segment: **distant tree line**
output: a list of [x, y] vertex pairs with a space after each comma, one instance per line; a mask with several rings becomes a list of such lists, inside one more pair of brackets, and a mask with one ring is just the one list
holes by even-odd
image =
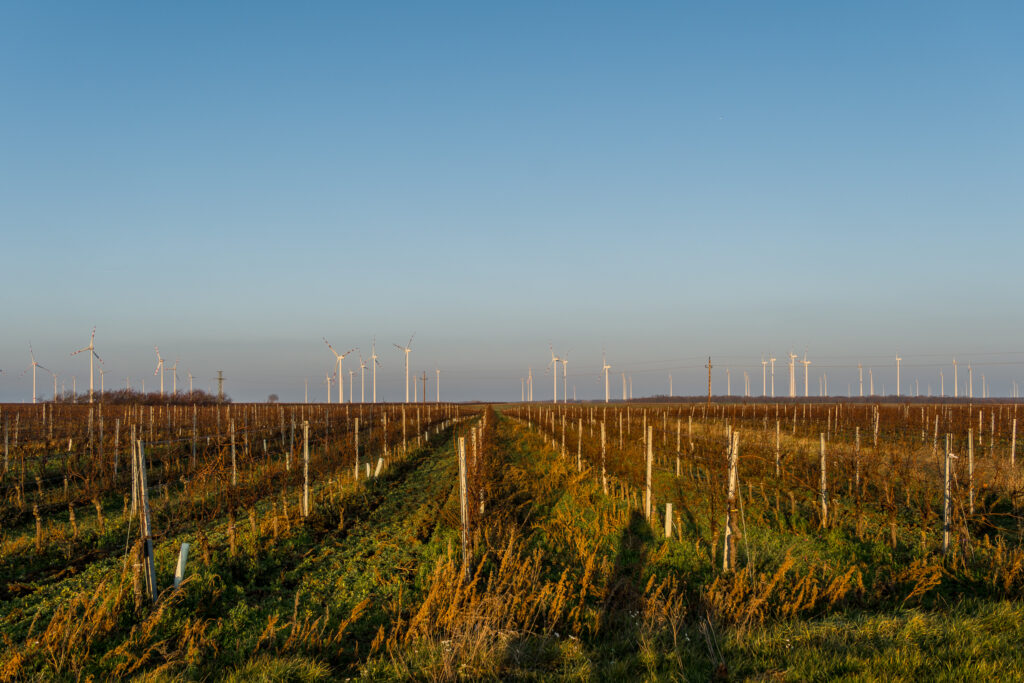
[[[102, 395], [98, 392], [94, 392], [94, 401], [110, 404], [178, 405], [214, 405], [220, 403], [230, 403], [231, 399], [226, 394], [222, 402], [216, 395], [200, 390], [162, 395], [158, 392], [143, 392], [125, 389], [114, 391], [105, 391]], [[77, 395], [70, 393], [58, 396], [56, 403], [88, 403], [88, 393], [81, 393]]]

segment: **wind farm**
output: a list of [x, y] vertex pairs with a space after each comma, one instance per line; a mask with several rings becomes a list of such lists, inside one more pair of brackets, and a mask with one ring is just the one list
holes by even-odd
[[5, 133], [0, 164], [0, 681], [993, 681], [1024, 680], [1024, 464], [1019, 464], [1024, 372], [1022, 173], [1024, 98], [1023, 6], [957, 4], [617, 3], [449, 3], [116, 4], [10, 3], [0, 8], [0, 127]]

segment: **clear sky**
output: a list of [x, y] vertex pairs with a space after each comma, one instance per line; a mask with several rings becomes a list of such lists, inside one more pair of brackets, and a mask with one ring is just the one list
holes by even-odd
[[71, 358], [95, 326], [108, 384], [154, 382], [155, 346], [207, 389], [220, 368], [233, 398], [302, 400], [304, 377], [319, 400], [333, 359], [320, 338], [367, 353], [376, 334], [382, 399], [402, 398], [402, 354], [392, 347], [414, 333], [412, 371], [441, 369], [442, 399], [519, 399], [521, 377], [533, 366], [536, 399], [551, 398], [548, 343], [569, 357], [569, 386], [582, 398], [603, 396], [601, 349], [606, 347], [618, 395], [623, 371], [632, 375], [634, 396], [666, 392], [669, 371], [677, 393], [701, 393], [704, 359], [714, 356], [716, 393], [725, 393], [725, 366], [730, 366], [733, 393], [742, 393], [744, 368], [760, 394], [762, 353], [775, 354], [777, 392], [786, 391], [785, 352], [809, 353], [812, 394], [826, 371], [831, 393], [857, 392], [856, 363], [875, 368], [876, 391], [894, 392], [896, 352], [903, 357], [903, 392], [914, 377], [937, 393], [941, 368], [951, 393], [952, 357], [975, 366], [975, 395], [985, 374], [994, 394], [1009, 395], [1012, 381], [1024, 382], [1024, 325], [1021, 302], [1024, 243], [1024, 5], [954, 2], [856, 3], [677, 2], [657, 3], [137, 3], [0, 2], [0, 400], [30, 400], [29, 341], [42, 365], [87, 385], [85, 354]]

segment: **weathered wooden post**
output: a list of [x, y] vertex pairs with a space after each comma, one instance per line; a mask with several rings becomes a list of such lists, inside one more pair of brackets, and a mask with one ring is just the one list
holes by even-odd
[[234, 421], [232, 419], [229, 426], [230, 435], [231, 449], [232, 481], [232, 487], [237, 486], [237, 473], [236, 450], [236, 441]]
[[470, 577], [469, 573], [468, 522], [467, 464], [466, 459], [465, 437], [459, 437], [458, 444], [459, 478], [460, 502], [461, 535], [463, 574], [464, 578], [467, 582]]
[[666, 503], [665, 515], [664, 530], [666, 539], [670, 539], [672, 536], [672, 518], [673, 505], [670, 501]]
[[973, 429], [968, 429], [968, 480], [969, 502], [969, 514], [974, 515], [974, 456]]
[[950, 443], [950, 435], [946, 434], [944, 466], [944, 505], [943, 528], [943, 554], [947, 553], [949, 548], [952, 513], [952, 504], [950, 490], [950, 466], [951, 462]]
[[303, 474], [304, 478], [303, 491], [303, 516], [307, 517], [309, 513], [309, 446], [308, 442], [309, 428], [308, 420], [303, 422]]
[[[1010, 467], [1013, 467], [1017, 457], [1017, 418], [1014, 418], [1013, 427], [1011, 427], [1010, 438]], [[4, 472], [7, 468], [5, 458], [4, 463]]]
[[146, 466], [143, 441], [139, 440], [136, 445], [137, 473], [136, 479], [139, 491], [138, 500], [139, 498], [140, 530], [145, 547], [146, 581], [148, 589], [154, 604], [157, 598], [157, 591], [150, 511], [148, 499], [148, 483], [146, 473]]
[[354, 449], [355, 453], [354, 474], [354, 479], [358, 479], [358, 473], [360, 461], [359, 458], [359, 417], [356, 417], [354, 424]]
[[582, 418], [579, 418], [578, 423], [578, 439], [577, 462], [577, 470], [582, 472], [582, 437], [583, 433], [582, 430], [583, 422]]
[[828, 523], [828, 492], [826, 451], [825, 442], [826, 440], [825, 433], [820, 433], [820, 490], [822, 527], [827, 529]]
[[777, 478], [780, 476], [780, 426], [780, 420], [776, 420], [775, 441], [775, 474]]
[[735, 515], [738, 511], [737, 504], [738, 482], [738, 444], [739, 436], [737, 431], [733, 436], [728, 450], [728, 482], [725, 525], [723, 531], [724, 540], [723, 555], [723, 571], [729, 571], [735, 569], [736, 549], [735, 538], [736, 532]]
[[645, 517], [650, 524], [652, 521], [653, 510], [652, 489], [653, 442], [653, 426], [648, 426], [646, 430], [646, 465], [645, 488]]
[[601, 470], [602, 488], [605, 495], [608, 495], [608, 490], [605, 464], [606, 466], [606, 424], [603, 420], [601, 423]]

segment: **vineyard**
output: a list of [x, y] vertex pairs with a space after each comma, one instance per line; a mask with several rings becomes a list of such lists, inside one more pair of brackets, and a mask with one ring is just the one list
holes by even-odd
[[419, 679], [794, 680], [848, 678], [900, 680], [1023, 677], [1024, 520], [1015, 404], [751, 403], [747, 404], [389, 405], [4, 405], [0, 525], [0, 680], [248, 680]]

